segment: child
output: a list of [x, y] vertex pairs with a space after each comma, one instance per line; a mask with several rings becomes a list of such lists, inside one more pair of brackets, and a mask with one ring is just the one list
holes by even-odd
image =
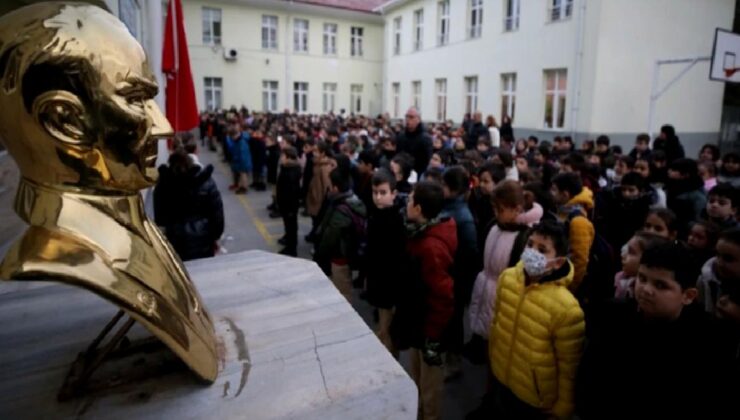
[[368, 209], [372, 207], [373, 203], [372, 182], [373, 173], [377, 165], [377, 158], [374, 152], [367, 150], [363, 150], [358, 156], [356, 168], [357, 178], [354, 185], [355, 194], [360, 198]]
[[685, 158], [680, 158], [670, 163], [668, 171], [668, 178], [665, 188], [668, 200], [666, 206], [675, 212], [680, 222], [678, 234], [680, 239], [684, 239], [687, 237], [689, 224], [700, 219], [702, 213], [705, 209], [707, 205], [707, 198], [703, 189], [704, 181], [699, 177], [697, 162], [691, 159]]
[[369, 208], [369, 213], [367, 232], [367, 301], [379, 311], [379, 319], [377, 333], [378, 338], [394, 356], [398, 357], [398, 353], [393, 345], [390, 335], [390, 327], [393, 315], [393, 309], [397, 302], [397, 290], [399, 286], [405, 279], [400, 275], [404, 272], [398, 269], [405, 263], [406, 233], [402, 211], [403, 200], [397, 199], [396, 182], [395, 178], [386, 168], [380, 168], [372, 177], [372, 198], [374, 205]]
[[589, 343], [579, 368], [578, 413], [581, 419], [668, 418], [718, 418], [714, 399], [723, 384], [717, 380], [718, 373], [724, 370], [717, 357], [715, 341], [709, 319], [696, 305], [692, 305], [697, 296], [696, 273], [692, 269], [690, 252], [679, 244], [667, 243], [645, 250], [641, 258], [634, 292], [636, 298], [607, 304], [587, 320]]
[[699, 292], [699, 302], [709, 314], [721, 317], [722, 305], [721, 301], [724, 295], [737, 304], [740, 304], [740, 228], [734, 228], [721, 233], [716, 246], [716, 252], [717, 256], [708, 260], [703, 267], [697, 284]]
[[231, 167], [235, 176], [236, 194], [246, 194], [248, 186], [248, 174], [252, 169], [251, 153], [249, 147], [249, 134], [245, 131], [241, 131], [238, 125], [233, 125], [229, 132], [229, 138], [233, 143], [231, 157]]
[[619, 299], [634, 298], [634, 284], [637, 277], [640, 260], [643, 253], [648, 249], [660, 244], [668, 242], [666, 238], [651, 233], [643, 232], [638, 232], [621, 248], [621, 256], [622, 270], [615, 275], [614, 283], [615, 289], [614, 297]]
[[413, 169], [413, 157], [407, 153], [401, 152], [393, 157], [390, 163], [390, 168], [396, 179], [398, 192], [405, 194], [409, 194], [411, 192], [412, 188], [409, 178]]
[[491, 151], [491, 141], [488, 136], [482, 136], [478, 138], [476, 149], [481, 155], [484, 159], [488, 159], [490, 155]]
[[651, 197], [645, 190], [647, 186], [643, 178], [635, 172], [629, 172], [622, 177], [620, 186], [612, 190], [610, 194], [605, 194], [604, 207], [598, 216], [596, 223], [599, 231], [615, 250], [619, 249], [643, 226], [651, 205]]
[[267, 182], [274, 185], [277, 179], [277, 171], [279, 163], [282, 138], [282, 136], [278, 136], [277, 139], [272, 135], [265, 137], [266, 149]]
[[700, 176], [704, 182], [704, 191], [710, 191], [713, 187], [717, 185], [717, 178], [716, 174], [717, 170], [715, 163], [711, 162], [704, 161], [700, 161], [698, 165], [698, 170]]
[[523, 210], [524, 202], [524, 193], [522, 187], [514, 181], [506, 180], [497, 185], [493, 193], [492, 202], [496, 215], [496, 224], [492, 227], [485, 240], [485, 246], [483, 254], [483, 269], [476, 277], [469, 308], [470, 326], [473, 336], [466, 348], [466, 354], [473, 363], [486, 360], [485, 354], [496, 297], [496, 288], [499, 276], [506, 269], [513, 266], [518, 262], [526, 240], [526, 226], [517, 223], [517, 219]]
[[588, 216], [594, 205], [593, 200], [593, 192], [582, 185], [580, 177], [574, 173], [562, 173], [553, 178], [551, 190], [553, 197], [558, 208], [558, 219], [563, 223], [567, 223], [569, 230], [568, 234], [570, 245], [570, 257], [574, 267], [573, 280], [570, 285], [571, 290], [576, 291], [585, 277], [590, 255], [590, 249], [595, 237], [594, 227]]
[[635, 161], [633, 171], [641, 176], [650, 186], [650, 192], [652, 205], [658, 207], [665, 208], [667, 204], [667, 198], [661, 184], [655, 183], [652, 176], [653, 168], [651, 162], [646, 158], [640, 158]]
[[651, 155], [651, 151], [649, 147], [650, 140], [650, 136], [646, 133], [642, 133], [637, 136], [635, 140], [635, 146], [629, 154], [635, 161], [642, 159], [646, 161], [650, 159]]
[[735, 188], [740, 188], [740, 154], [733, 152], [729, 152], [723, 156], [718, 181], [732, 184]]
[[649, 233], [664, 237], [671, 240], [675, 240], [678, 234], [678, 220], [675, 214], [670, 209], [664, 208], [655, 208], [650, 210], [644, 222], [642, 230]]
[[493, 207], [491, 201], [494, 189], [497, 184], [504, 180], [505, 176], [504, 166], [488, 163], [478, 169], [478, 185], [474, 188], [469, 196], [468, 205], [472, 213], [477, 233], [477, 239], [479, 244], [484, 243], [489, 230], [494, 219]]
[[635, 160], [629, 156], [621, 156], [616, 159], [613, 171], [615, 175], [611, 178], [615, 185], [619, 185], [623, 177], [634, 170]]
[[314, 260], [331, 279], [333, 283], [347, 301], [351, 302], [351, 268], [352, 253], [356, 252], [360, 240], [365, 239], [356, 237], [355, 227], [356, 219], [366, 219], [366, 209], [363, 203], [351, 191], [349, 174], [339, 168], [335, 168], [330, 173], [331, 188], [327, 197], [327, 209], [317, 230], [317, 244], [314, 256]]
[[584, 316], [578, 302], [566, 286], [573, 280], [574, 270], [566, 255], [568, 246], [564, 231], [561, 226], [547, 221], [533, 227], [520, 261], [515, 267], [505, 270], [498, 280], [493, 320], [490, 331], [490, 363], [496, 381], [493, 390], [504, 418], [537, 418], [554, 417], [567, 418], [572, 414], [574, 403], [574, 379], [582, 350], [584, 331]]
[[[303, 151], [304, 159], [302, 179], [301, 190], [301, 198], [303, 206], [306, 206], [309, 187], [313, 176], [314, 154], [316, 150], [316, 141], [312, 138], [308, 138], [303, 145]], [[303, 216], [308, 216], [307, 211]]]
[[336, 162], [333, 158], [333, 154], [330, 143], [322, 142], [318, 145], [313, 161], [313, 175], [311, 179], [306, 200], [306, 206], [308, 215], [312, 218], [312, 231], [305, 239], [310, 242], [315, 239], [315, 231], [321, 221], [319, 217], [326, 194], [330, 187], [330, 181], [329, 174], [336, 166]]
[[687, 247], [691, 250], [697, 271], [701, 270], [705, 263], [716, 255], [716, 246], [721, 230], [719, 226], [712, 222], [708, 221], [698, 221], [691, 225], [687, 242]]
[[287, 147], [282, 151], [280, 172], [277, 179], [276, 196], [277, 205], [283, 220], [285, 235], [285, 248], [278, 253], [291, 256], [297, 256], [297, 248], [298, 216], [301, 170], [298, 160], [298, 155], [296, 149], [292, 147]]
[[407, 251], [410, 258], [410, 274], [403, 277], [402, 292], [393, 321], [392, 332], [394, 341], [400, 349], [411, 347], [411, 375], [419, 389], [419, 417], [424, 419], [439, 418], [443, 397], [443, 356], [442, 337], [453, 315], [454, 307], [453, 280], [449, 273], [457, 246], [456, 226], [454, 220], [438, 217], [444, 203], [444, 191], [439, 184], [423, 181], [416, 184], [406, 206], [408, 240]]
[[252, 156], [253, 165], [252, 178], [252, 182], [251, 186], [258, 191], [263, 191], [266, 189], [266, 185], [264, 181], [264, 170], [267, 158], [267, 148], [263, 134], [260, 130], [255, 130], [250, 140], [250, 152]]
[[716, 186], [709, 191], [708, 198], [706, 205], [706, 213], [709, 220], [717, 224], [722, 230], [736, 227], [738, 225], [737, 218], [737, 209], [740, 204], [740, 195], [735, 187], [728, 183], [723, 183]]

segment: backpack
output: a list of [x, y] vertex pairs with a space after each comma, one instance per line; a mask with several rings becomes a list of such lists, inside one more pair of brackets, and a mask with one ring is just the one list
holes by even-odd
[[[614, 297], [614, 276], [618, 266], [617, 261], [617, 256], [612, 246], [599, 232], [594, 229], [594, 238], [589, 251], [589, 258], [585, 275], [583, 280], [574, 294], [577, 299], [585, 306], [591, 303], [602, 301]], [[587, 217], [582, 214], [580, 209], [576, 209], [568, 214], [566, 226], [567, 232], [570, 232], [569, 225], [573, 218], [580, 216]]]
[[367, 219], [353, 210], [352, 207], [345, 203], [343, 203], [337, 206], [337, 211], [349, 217], [351, 221], [348, 231], [349, 235], [347, 249], [348, 253], [346, 256], [352, 269], [360, 269], [364, 268], [365, 262], [367, 243]]

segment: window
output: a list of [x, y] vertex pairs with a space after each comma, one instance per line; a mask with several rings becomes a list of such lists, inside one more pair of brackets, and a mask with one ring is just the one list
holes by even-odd
[[564, 122], [566, 102], [567, 78], [567, 70], [548, 70], [544, 72], [545, 78], [545, 115], [544, 128], [564, 128]]
[[563, 20], [570, 17], [572, 13], [573, 0], [550, 0], [551, 7], [549, 11], [548, 15], [551, 21], [556, 21]]
[[464, 81], [465, 83], [465, 105], [466, 113], [473, 113], [477, 111], [478, 105], [478, 80], [477, 76], [475, 77], [465, 77]]
[[140, 41], [141, 41], [141, 34], [140, 30], [141, 26], [141, 9], [138, 0], [119, 0], [119, 13], [121, 21], [124, 23], [131, 33], [133, 37]]
[[399, 118], [400, 100], [400, 83], [392, 83], [392, 92], [393, 110], [392, 114], [394, 118]]
[[294, 82], [294, 110], [297, 112], [306, 112], [307, 110], [308, 82]]
[[278, 81], [263, 81], [262, 101], [262, 105], [263, 111], [267, 112], [269, 111], [273, 112], [277, 111]]
[[351, 27], [351, 56], [356, 57], [363, 57], [363, 27]]
[[221, 9], [203, 7], [202, 10], [203, 32], [203, 44], [221, 44]]
[[308, 37], [309, 21], [304, 19], [294, 19], [294, 51], [299, 52], [308, 52]]
[[362, 94], [363, 86], [360, 84], [351, 84], [350, 111], [357, 114], [361, 113], [362, 107]]
[[337, 28], [337, 24], [326, 23], [324, 24], [323, 41], [323, 50], [325, 55], [336, 55], [336, 44]]
[[505, 0], [505, 10], [504, 31], [513, 31], [519, 28], [520, 2], [520, 0]]
[[419, 9], [414, 12], [414, 51], [420, 51], [423, 47], [423, 19], [424, 21], [423, 9]]
[[262, 49], [277, 49], [277, 40], [278, 18], [277, 16], [262, 15]]
[[393, 54], [396, 55], [400, 54], [401, 44], [401, 25], [402, 21], [400, 16], [394, 19], [393, 24], [394, 33], [393, 42], [394, 42], [393, 49]]
[[510, 73], [508, 74], [502, 74], [501, 78], [502, 84], [501, 118], [508, 115], [513, 121], [515, 112], [515, 103], [516, 81], [516, 73]]
[[448, 0], [445, 0], [438, 3], [439, 16], [438, 31], [438, 45], [446, 45], [449, 41], [450, 9], [450, 4]]
[[222, 78], [215, 78], [207, 77], [204, 78], [205, 96], [206, 106], [209, 111], [213, 111], [217, 110], [222, 109]]
[[483, 0], [470, 0], [470, 17], [469, 38], [477, 38], [481, 36], [482, 29], [483, 5]]
[[417, 109], [417, 111], [421, 112], [420, 106], [421, 104], [421, 81], [415, 81], [413, 82], [412, 83], [412, 106]]
[[436, 90], [436, 94], [437, 118], [438, 121], [442, 121], [446, 120], [446, 101], [447, 97], [446, 90], [447, 92], [446, 86], [447, 87], [446, 79], [435, 79]]
[[335, 99], [337, 87], [337, 83], [323, 83], [323, 111], [327, 113], [335, 110]]

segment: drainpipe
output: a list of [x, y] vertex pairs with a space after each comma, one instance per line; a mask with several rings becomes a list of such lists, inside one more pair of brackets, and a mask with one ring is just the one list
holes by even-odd
[[288, 11], [285, 24], [285, 39], [284, 43], [285, 53], [285, 96], [286, 100], [284, 109], [291, 109], [291, 90], [290, 86], [291, 78], [291, 58], [289, 50], [290, 40], [290, 34], [291, 12], [294, 6], [293, 0], [290, 0], [288, 7]]
[[577, 17], [576, 44], [574, 61], [573, 76], [574, 95], [571, 110], [571, 137], [576, 141], [577, 126], [581, 92], [581, 73], [583, 58], [585, 24], [586, 6], [586, 0], [578, 0], [579, 6], [577, 12]]

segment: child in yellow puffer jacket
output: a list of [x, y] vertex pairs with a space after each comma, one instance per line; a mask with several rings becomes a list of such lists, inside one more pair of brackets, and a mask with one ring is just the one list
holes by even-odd
[[493, 390], [498, 411], [506, 418], [570, 417], [574, 408], [574, 386], [576, 370], [581, 357], [585, 331], [584, 316], [578, 302], [568, 288], [574, 274], [573, 266], [566, 256], [568, 247], [563, 228], [555, 223], [543, 222], [533, 228], [520, 262], [514, 267], [503, 272], [498, 281], [495, 309], [490, 335], [489, 355], [495, 380]]

